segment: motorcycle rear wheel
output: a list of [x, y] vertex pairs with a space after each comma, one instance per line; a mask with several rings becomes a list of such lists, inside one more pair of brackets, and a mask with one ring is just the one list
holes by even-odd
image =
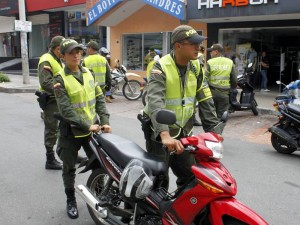
[[[101, 168], [97, 168], [99, 169], [94, 170], [90, 176], [89, 177], [87, 182], [87, 186], [91, 191], [94, 194], [98, 197], [99, 197], [101, 192], [102, 192], [107, 181], [109, 177], [109, 175]], [[103, 219], [97, 217], [94, 213], [93, 209], [88, 205], [87, 205], [89, 213], [96, 225], [108, 225], [110, 224]], [[116, 186], [112, 185], [112, 186], [116, 188], [114, 189], [109, 190], [108, 196], [111, 196], [118, 195], [118, 191]], [[120, 202], [117, 197], [114, 205], [117, 207], [120, 205]]]
[[139, 99], [142, 95], [143, 94], [142, 87], [141, 83], [139, 81], [135, 80], [130, 80], [126, 83], [125, 83], [122, 89], [122, 92], [125, 98], [129, 100], [135, 100]]
[[289, 145], [282, 142], [280, 138], [272, 133], [271, 137], [271, 141], [272, 145], [277, 152], [285, 154], [290, 154], [297, 150], [297, 148], [294, 148], [290, 146]]
[[254, 99], [253, 98], [251, 105], [252, 103], [252, 111], [255, 116], [257, 116], [258, 115], [257, 104], [256, 100]]

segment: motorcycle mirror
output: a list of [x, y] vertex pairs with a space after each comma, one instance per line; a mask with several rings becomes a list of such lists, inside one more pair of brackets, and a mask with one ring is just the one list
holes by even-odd
[[278, 80], [276, 82], [277, 84], [281, 84], [282, 82]]
[[171, 125], [176, 123], [176, 116], [173, 111], [163, 109], [159, 111], [158, 111], [156, 115], [156, 121], [159, 123], [164, 124]]

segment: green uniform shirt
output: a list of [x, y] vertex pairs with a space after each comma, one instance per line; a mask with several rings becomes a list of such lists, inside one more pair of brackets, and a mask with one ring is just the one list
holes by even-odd
[[[154, 131], [154, 137], [157, 138], [162, 131], [170, 131], [168, 125], [160, 124], [155, 121], [156, 113], [161, 109], [165, 109], [166, 103], [166, 76], [163, 71], [159, 62], [154, 64], [151, 75], [150, 75], [148, 91], [147, 95], [148, 101], [146, 106], [153, 125]], [[218, 121], [212, 97], [207, 98], [207, 97], [204, 98], [207, 94], [208, 86], [206, 81], [203, 76], [202, 69], [200, 69], [200, 73], [197, 80], [197, 89], [196, 98], [198, 102], [199, 110], [199, 115], [203, 124], [203, 128], [206, 132], [213, 131], [217, 133], [221, 133], [219, 129], [214, 130], [213, 127], [218, 124]], [[185, 125], [184, 129], [191, 130], [193, 126], [193, 119], [191, 119]], [[189, 65], [187, 69], [192, 69]]]
[[[54, 89], [54, 91], [56, 98], [59, 111], [62, 116], [71, 124], [73, 124], [79, 127], [84, 131], [87, 132], [92, 124], [87, 124], [87, 122], [82, 119], [74, 110], [64, 85], [64, 82], [62, 78], [59, 74], [58, 74], [54, 76], [54, 81], [53, 85], [58, 83], [61, 85], [59, 87]], [[104, 96], [100, 88], [96, 86], [95, 88], [96, 96], [96, 112], [98, 115], [100, 120], [100, 124], [102, 125], [109, 124], [109, 114], [106, 108], [106, 105]], [[87, 69], [80, 66], [80, 72], [75, 73], [70, 71], [67, 67], [64, 68], [65, 72], [65, 74], [72, 74], [78, 81], [82, 83], [83, 81], [82, 72], [83, 72]], [[97, 96], [97, 93], [100, 89], [101, 93], [101, 94]]]

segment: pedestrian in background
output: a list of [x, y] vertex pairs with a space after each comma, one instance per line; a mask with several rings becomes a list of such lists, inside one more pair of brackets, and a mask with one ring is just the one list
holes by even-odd
[[53, 114], [58, 111], [57, 104], [54, 94], [53, 89], [53, 75], [55, 74], [63, 68], [63, 65], [61, 61], [60, 45], [64, 38], [63, 36], [56, 36], [51, 39], [49, 52], [48, 52], [41, 56], [38, 65], [38, 77], [40, 88], [39, 86], [40, 95], [44, 97], [40, 97], [39, 101], [43, 101], [45, 106], [43, 110], [44, 114], [44, 143], [46, 150], [46, 161], [45, 168], [48, 169], [58, 170], [62, 169], [61, 163], [56, 160], [54, 151], [53, 149], [57, 141], [57, 137], [58, 121], [54, 118]]
[[232, 60], [223, 56], [224, 50], [222, 44], [214, 44], [206, 50], [210, 53], [211, 59], [208, 60], [206, 66], [205, 75], [208, 80], [209, 86], [211, 90], [218, 118], [220, 119], [224, 112], [228, 110], [229, 106], [229, 97], [230, 89], [235, 89], [237, 85], [237, 77], [235, 68]]
[[254, 88], [256, 88], [258, 78], [257, 71], [257, 60], [258, 62], [257, 54], [256, 50], [251, 46], [249, 50], [246, 54], [246, 69], [248, 69], [248, 65], [251, 63], [252, 63], [252, 67], [253, 74], [248, 78], [249, 80], [250, 85]]
[[[84, 58], [83, 62], [83, 66], [87, 67], [89, 69], [94, 72], [96, 81], [100, 86], [102, 90], [103, 94], [110, 90], [111, 86], [112, 79], [111, 76], [110, 67], [105, 57], [101, 56], [98, 52], [99, 51], [99, 47], [98, 43], [94, 41], [90, 41], [87, 45], [87, 52], [88, 56]], [[107, 96], [106, 97], [106, 102], [108, 103], [112, 103], [112, 101], [109, 95]]]
[[[111, 132], [111, 128], [109, 125], [109, 114], [106, 108], [105, 99], [101, 89], [91, 72], [87, 68], [80, 66], [83, 51], [82, 47], [75, 40], [65, 39], [60, 46], [61, 51], [65, 64], [65, 68], [61, 70], [55, 75], [53, 88], [57, 101], [59, 112], [64, 120], [60, 122], [59, 142], [61, 146], [59, 156], [63, 163], [63, 171], [62, 175], [65, 189], [65, 193], [67, 197], [67, 213], [70, 218], [75, 219], [78, 217], [78, 212], [74, 188], [76, 171], [75, 164], [79, 149], [82, 147], [89, 158], [93, 154], [88, 142], [91, 132], [99, 132], [100, 128], [104, 132]], [[100, 122], [97, 116], [99, 116]]]
[[262, 51], [261, 66], [260, 64], [261, 68], [261, 72], [260, 70], [261, 78], [261, 91], [265, 91], [267, 92], [271, 90], [267, 89], [267, 83], [268, 81], [267, 74], [269, 66], [269, 61], [268, 57], [266, 53], [266, 51]]
[[[203, 75], [201, 66], [198, 59], [198, 55], [200, 48], [199, 46], [206, 37], [200, 36], [191, 26], [185, 25], [181, 25], [173, 30], [171, 38], [173, 50], [154, 64], [149, 80], [148, 99], [147, 103], [144, 109], [144, 115], [151, 118], [153, 131], [151, 135], [145, 134], [147, 151], [166, 160], [166, 154], [162, 148], [163, 145], [167, 146], [168, 151], [177, 151], [174, 155], [170, 156], [170, 166], [173, 172], [177, 177], [177, 186], [181, 186], [193, 175], [190, 169], [191, 165], [195, 164], [195, 159], [193, 155], [183, 151], [183, 147], [179, 139], [184, 137], [184, 130], [188, 135], [192, 135], [195, 100], [197, 99], [199, 106], [199, 114], [205, 131], [213, 131], [218, 122], [210, 90]], [[183, 129], [177, 126], [160, 124], [156, 121], [156, 113], [162, 109], [172, 110], [176, 115], [176, 120]], [[163, 186], [168, 187], [168, 180], [166, 179]], [[217, 134], [220, 131], [216, 130]]]

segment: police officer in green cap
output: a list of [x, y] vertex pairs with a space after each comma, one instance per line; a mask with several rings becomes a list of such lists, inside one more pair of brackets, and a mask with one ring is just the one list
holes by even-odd
[[[218, 121], [211, 93], [202, 71], [198, 58], [201, 42], [207, 38], [199, 35], [191, 26], [185, 25], [180, 25], [172, 31], [171, 42], [173, 49], [171, 53], [161, 58], [155, 63], [150, 76], [148, 94], [148, 101], [144, 109], [144, 113], [151, 118], [153, 131], [150, 140], [146, 138], [146, 143], [147, 151], [165, 158], [165, 154], [162, 148], [162, 144], [166, 146], [169, 152], [176, 150], [176, 153], [170, 156], [170, 166], [173, 172], [177, 177], [176, 185], [181, 186], [193, 175], [190, 169], [191, 165], [195, 164], [195, 159], [193, 155], [183, 151], [183, 147], [179, 139], [183, 137], [183, 130], [174, 125], [169, 125], [159, 124], [156, 120], [156, 115], [159, 110], [164, 109], [172, 110], [176, 115], [177, 123], [184, 128], [188, 135], [192, 135], [193, 121], [193, 115], [195, 108], [195, 101], [198, 100], [199, 115], [205, 131], [214, 131], [219, 134], [221, 131], [214, 127], [218, 124]], [[166, 181], [165, 186], [169, 183]]]
[[229, 106], [229, 97], [230, 89], [235, 89], [237, 85], [237, 79], [236, 72], [234, 64], [232, 60], [223, 56], [224, 50], [223, 46], [220, 44], [214, 44], [206, 51], [210, 52], [211, 58], [207, 62], [205, 73], [208, 80], [209, 86], [211, 90], [218, 118], [220, 118], [224, 112], [228, 110]]
[[56, 101], [53, 90], [53, 75], [55, 74], [63, 68], [62, 61], [61, 63], [60, 45], [64, 38], [63, 36], [56, 36], [51, 39], [49, 52], [41, 56], [39, 61], [38, 68], [38, 77], [40, 86], [39, 88], [40, 94], [44, 97], [39, 97], [39, 101], [43, 101], [44, 121], [45, 128], [44, 129], [44, 143], [46, 150], [46, 160], [45, 169], [53, 169], [55, 170], [62, 169], [62, 164], [55, 159], [55, 154], [53, 148], [57, 141], [57, 137], [58, 121], [53, 117], [53, 113], [58, 111]]
[[[101, 89], [97, 84], [93, 75], [87, 68], [80, 66], [83, 52], [83, 48], [75, 40], [65, 39], [60, 46], [62, 56], [65, 63], [65, 68], [59, 71], [54, 77], [54, 83], [53, 87], [60, 115], [64, 118], [60, 123], [59, 138], [60, 149], [59, 156], [63, 163], [63, 180], [65, 189], [65, 193], [67, 197], [67, 213], [70, 218], [75, 219], [78, 217], [78, 212], [74, 189], [75, 181], [75, 174], [76, 170], [75, 165], [79, 149], [82, 147], [89, 158], [93, 154], [88, 142], [91, 132], [99, 132], [100, 128], [104, 132], [111, 132], [111, 128], [109, 125], [109, 113], [107, 112], [105, 99]], [[98, 115], [100, 120], [98, 122]]]

